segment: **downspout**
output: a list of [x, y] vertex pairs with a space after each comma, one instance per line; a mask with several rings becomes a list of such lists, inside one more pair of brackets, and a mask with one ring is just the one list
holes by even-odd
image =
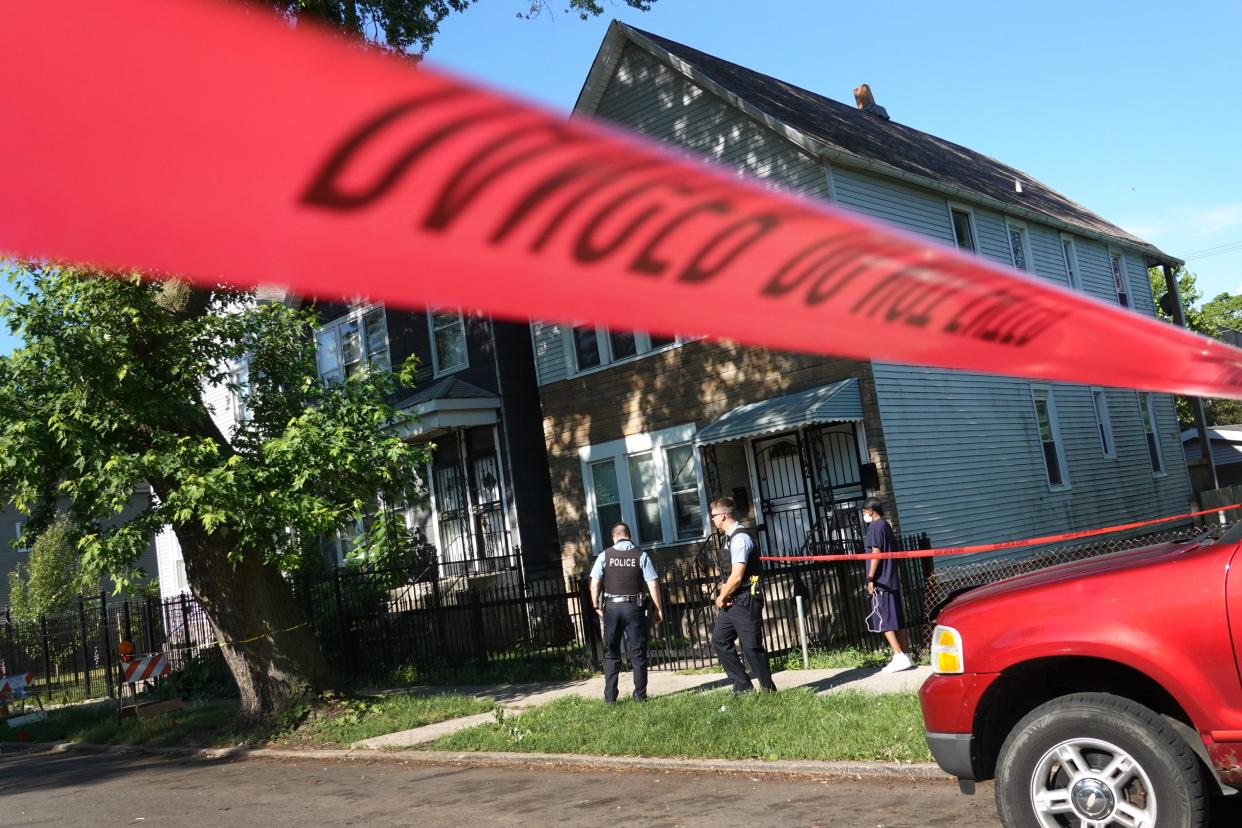
[[[1220, 488], [1216, 467], [1207, 431], [1205, 411], [1201, 397], [1189, 397], [1192, 407], [1201, 453], [1201, 460], [1207, 460], [1213, 490]], [[1171, 302], [1175, 324], [1183, 328], [1187, 327], [1175, 273], [1168, 263], [1162, 265], [1167, 290], [1173, 301]]]
[[[522, 549], [519, 518], [515, 499], [511, 500], [508, 496], [507, 487], [515, 484], [512, 462], [512, 436], [507, 429], [507, 418], [505, 412], [505, 394], [499, 364], [499, 355], [494, 318], [488, 315], [488, 324], [491, 346], [491, 352], [500, 406], [498, 410], [497, 443], [502, 433], [504, 437], [504, 462], [500, 464], [503, 477], [507, 471], [507, 480], [502, 481], [500, 489], [506, 524], [511, 526], [510, 538], [511, 542], [510, 555], [516, 549]], [[527, 580], [525, 549], [519, 557], [518, 572], [522, 591], [525, 595]]]

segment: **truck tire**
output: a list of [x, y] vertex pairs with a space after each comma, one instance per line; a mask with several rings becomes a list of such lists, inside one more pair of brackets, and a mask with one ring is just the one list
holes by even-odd
[[1127, 699], [1105, 693], [1079, 693], [1050, 700], [1025, 716], [1007, 736], [999, 755], [994, 779], [997, 810], [1006, 828], [1052, 828], [1062, 826], [1157, 828], [1199, 828], [1207, 824], [1208, 798], [1196, 754], [1158, 713]]

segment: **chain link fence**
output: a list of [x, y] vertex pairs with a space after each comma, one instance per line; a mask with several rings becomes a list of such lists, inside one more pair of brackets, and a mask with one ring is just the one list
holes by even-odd
[[937, 613], [955, 596], [971, 589], [1060, 564], [1087, 559], [1118, 551], [1208, 538], [1217, 539], [1236, 523], [1220, 523], [1186, 524], [1162, 531], [1107, 539], [1088, 543], [1041, 549], [1019, 560], [1014, 557], [935, 568], [927, 579], [924, 595], [924, 624], [920, 633], [924, 651], [930, 646], [931, 634]]

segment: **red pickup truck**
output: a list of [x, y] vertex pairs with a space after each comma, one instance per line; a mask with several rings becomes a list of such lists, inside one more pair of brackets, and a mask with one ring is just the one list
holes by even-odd
[[1141, 548], [1053, 567], [972, 590], [956, 597], [937, 616], [932, 642], [932, 674], [919, 692], [929, 746], [939, 766], [957, 778], [964, 792], [973, 794], [975, 781], [994, 778], [997, 807], [1006, 828], [1061, 826], [1175, 828], [1205, 825], [1211, 796], [1242, 788], [1242, 619], [1242, 528], [1231, 529], [1223, 538]]

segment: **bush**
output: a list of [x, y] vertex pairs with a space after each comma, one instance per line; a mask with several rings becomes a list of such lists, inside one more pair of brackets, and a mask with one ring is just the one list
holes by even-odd
[[214, 648], [198, 651], [178, 668], [170, 673], [168, 684], [172, 693], [187, 700], [224, 699], [240, 697], [237, 686], [221, 654]]

